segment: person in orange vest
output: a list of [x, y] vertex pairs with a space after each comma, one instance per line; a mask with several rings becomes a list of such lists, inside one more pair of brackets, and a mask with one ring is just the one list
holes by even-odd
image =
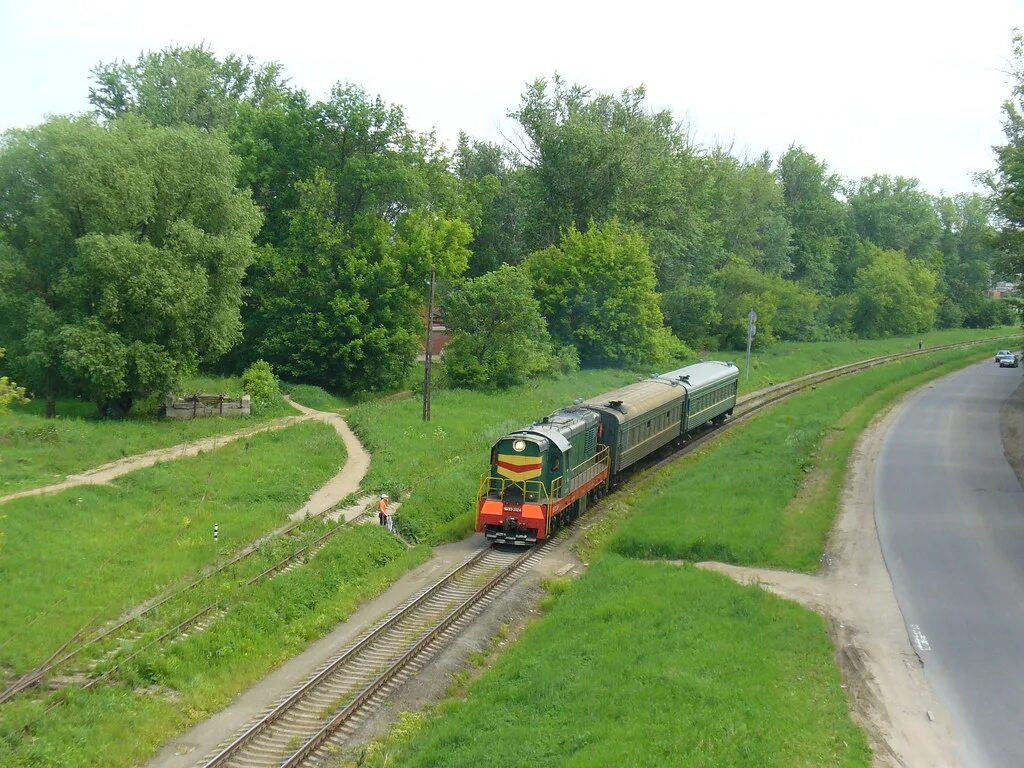
[[388, 494], [383, 493], [378, 503], [379, 517], [379, 524], [382, 526], [387, 526], [388, 518], [388, 513], [389, 499]]

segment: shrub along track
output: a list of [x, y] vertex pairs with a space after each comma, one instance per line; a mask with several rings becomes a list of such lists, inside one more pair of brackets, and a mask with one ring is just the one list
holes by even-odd
[[[519, 556], [487, 546], [384, 620], [224, 746], [200, 763], [205, 768], [224, 766], [247, 767], [272, 764], [284, 768], [319, 763], [332, 748], [342, 747], [355, 725], [439, 650], [439, 646], [458, 632], [521, 573], [563, 542], [562, 532]], [[646, 466], [668, 464], [713, 439], [721, 430], [744, 422], [762, 410], [817, 384], [890, 362], [981, 343], [972, 341], [876, 357], [814, 373], [746, 395], [738, 402], [734, 418], [722, 426], [708, 428], [680, 446], [675, 446], [667, 456], [659, 455]]]

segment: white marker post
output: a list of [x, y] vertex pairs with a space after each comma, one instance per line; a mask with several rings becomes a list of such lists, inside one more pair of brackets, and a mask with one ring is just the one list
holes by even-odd
[[752, 341], [756, 332], [756, 326], [757, 314], [755, 310], [751, 309], [748, 314], [747, 342], [746, 357], [746, 368], [745, 379], [749, 381], [750, 360]]
[[215, 523], [213, 529], [213, 538], [216, 543], [219, 538], [219, 523]]

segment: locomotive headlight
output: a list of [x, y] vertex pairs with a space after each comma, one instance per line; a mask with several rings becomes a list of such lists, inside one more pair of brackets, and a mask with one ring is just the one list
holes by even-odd
[[516, 452], [520, 452], [524, 451], [526, 446], [526, 442], [522, 439], [518, 439], [513, 442], [513, 448]]

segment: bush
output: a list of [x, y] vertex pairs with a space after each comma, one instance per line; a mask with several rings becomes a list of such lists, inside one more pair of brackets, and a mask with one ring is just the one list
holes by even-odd
[[243, 389], [251, 397], [251, 405], [253, 413], [272, 408], [280, 398], [279, 383], [269, 363], [263, 360], [257, 360], [245, 370], [242, 376]]

